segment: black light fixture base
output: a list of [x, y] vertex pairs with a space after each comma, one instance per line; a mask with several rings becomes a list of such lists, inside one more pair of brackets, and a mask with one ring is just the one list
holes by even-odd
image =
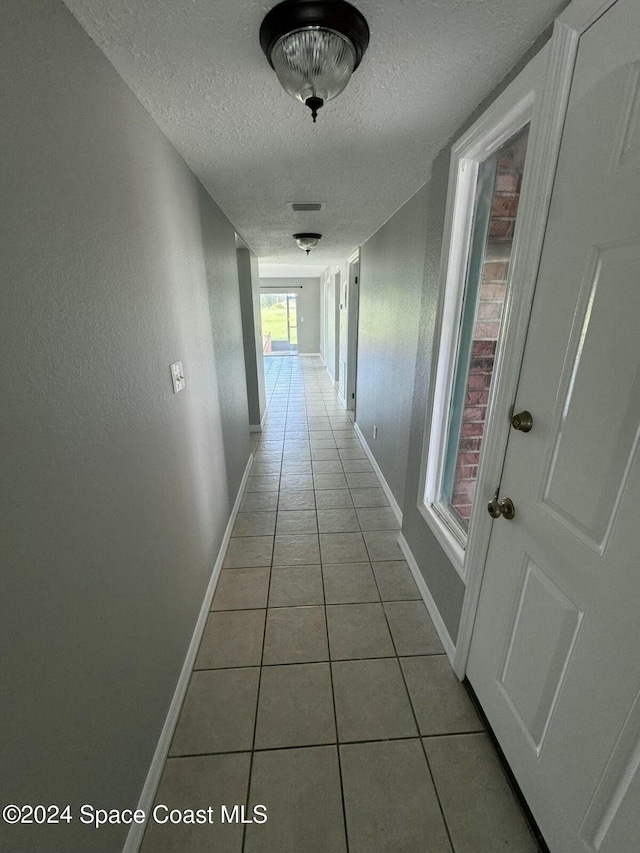
[[314, 97], [310, 97], [305, 100], [306, 106], [311, 110], [312, 114], [313, 122], [316, 123], [317, 111], [324, 105], [324, 101], [322, 98]]
[[279, 39], [290, 32], [311, 27], [318, 27], [335, 31], [346, 37], [353, 45], [356, 55], [354, 70], [358, 67], [369, 43], [370, 34], [368, 24], [360, 11], [345, 0], [284, 0], [268, 12], [262, 23], [260, 30], [260, 44], [272, 68], [271, 50]]

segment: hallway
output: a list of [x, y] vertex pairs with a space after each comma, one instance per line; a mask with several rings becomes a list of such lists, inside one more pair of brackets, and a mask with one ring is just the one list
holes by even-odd
[[464, 688], [454, 676], [396, 539], [398, 523], [319, 358], [273, 357], [265, 361], [269, 413], [266, 426], [255, 443], [253, 463], [155, 803], [182, 809], [248, 803], [247, 821], [258, 803], [267, 807], [267, 823], [194, 826], [149, 824], [142, 848], [145, 853], [206, 850], [287, 853], [480, 853], [503, 850], [524, 853], [538, 849]]
[[[349, 14], [370, 32], [366, 53], [327, 21], [346, 0], [255, 3], [201, 0], [5, 0], [0, 15], [3, 120], [0, 339], [4, 363], [0, 513], [2, 630], [0, 853], [545, 853], [640, 852], [640, 575], [636, 570], [640, 539], [640, 360], [635, 319], [640, 313], [640, 3], [636, 0], [482, 0], [476, 3], [354, 0]], [[283, 83], [295, 69], [272, 25], [299, 54], [302, 72], [339, 83], [316, 117]], [[320, 37], [322, 62], [307, 48]]]

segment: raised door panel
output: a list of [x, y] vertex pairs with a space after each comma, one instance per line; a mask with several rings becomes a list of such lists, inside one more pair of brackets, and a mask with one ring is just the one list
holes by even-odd
[[638, 344], [638, 319], [640, 315], [640, 238], [594, 248], [587, 259], [581, 292], [565, 360], [549, 443], [551, 452], [543, 487], [542, 503], [571, 531], [600, 554], [604, 551], [638, 442], [640, 418], [640, 348]]
[[501, 688], [533, 750], [539, 754], [570, 657], [578, 635], [583, 614], [536, 563], [525, 554], [523, 580], [517, 609], [510, 635], [500, 680]]
[[621, 853], [626, 850], [627, 839], [633, 838], [638, 822], [638, 810], [640, 802], [640, 693], [636, 698], [600, 781], [595, 795], [583, 822], [580, 834], [588, 849], [594, 853]]

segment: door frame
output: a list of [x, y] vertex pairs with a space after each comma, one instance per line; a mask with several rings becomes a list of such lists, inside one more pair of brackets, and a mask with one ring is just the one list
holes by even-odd
[[[495, 101], [480, 118], [452, 147], [447, 198], [446, 223], [441, 259], [439, 315], [441, 319], [438, 352], [426, 452], [423, 467], [423, 501], [419, 509], [462, 580], [466, 582], [469, 564], [477, 561], [476, 546], [490, 532], [486, 516], [478, 511], [481, 500], [474, 502], [469, 529], [463, 541], [462, 531], [454, 532], [454, 521], [439, 499], [446, 464], [450, 414], [457, 373], [469, 260], [471, 255], [479, 166], [527, 126], [531, 127], [519, 212], [509, 263], [509, 279], [493, 373], [494, 379], [488, 406], [476, 492], [479, 497], [484, 486], [495, 489], [500, 476], [501, 458], [493, 450], [490, 439], [501, 426], [504, 419], [504, 409], [498, 392], [502, 365], [520, 357], [518, 349], [524, 346], [520, 327], [513, 327], [520, 314], [516, 310], [527, 268], [523, 266], [522, 246], [528, 235], [525, 211], [529, 210], [535, 195], [530, 165], [535, 141], [533, 127], [537, 124], [539, 102], [542, 96], [546, 60], [549, 50], [545, 47]], [[526, 332], [530, 308], [524, 300], [522, 324]]]
[[[347, 355], [346, 374], [347, 378], [346, 385], [346, 409], [354, 412], [354, 419], [357, 400], [357, 360], [360, 286], [360, 247], [348, 259], [348, 291], [347, 314]], [[357, 274], [353, 273], [357, 267]]]
[[328, 308], [328, 292], [329, 282], [328, 275], [324, 273], [320, 278], [321, 314], [321, 337], [322, 341], [321, 352], [322, 358], [326, 369], [327, 369], [329, 336], [328, 327], [329, 323]]
[[335, 343], [334, 362], [333, 366], [334, 372], [334, 386], [337, 391], [339, 389], [340, 371], [340, 313], [342, 272], [340, 268], [337, 268], [332, 277], [332, 283], [334, 294], [334, 314], [333, 321], [335, 329]]
[[[290, 303], [291, 296], [295, 299], [296, 311], [296, 326], [292, 327], [297, 329], [297, 323], [298, 299], [299, 295], [298, 291], [302, 291], [302, 286], [298, 285], [294, 285], [287, 287], [266, 285], [259, 288], [258, 305], [260, 316], [261, 330], [263, 326], [262, 317], [262, 308], [261, 297], [264, 295], [276, 295], [285, 297], [286, 305], [287, 329], [287, 345], [291, 346]], [[282, 356], [289, 355], [297, 355], [299, 350], [298, 342], [295, 343], [296, 350], [295, 354], [289, 351], [269, 354]]]
[[[518, 255], [512, 261], [519, 266], [518, 284], [508, 309], [512, 316], [513, 332], [505, 343], [501, 359], [496, 364], [496, 389], [487, 421], [497, 412], [511, 411], [516, 396], [528, 325], [545, 235], [548, 214], [579, 40], [582, 34], [614, 4], [617, 0], [574, 0], [554, 22], [541, 98], [534, 112], [529, 148], [530, 154], [528, 182], [530, 186], [529, 203], [523, 208], [521, 233], [527, 235], [518, 248]], [[481, 517], [476, 512], [470, 528], [465, 558], [466, 570], [466, 586], [452, 666], [461, 680], [465, 675], [492, 529], [491, 524], [473, 524]], [[479, 479], [483, 471], [501, 469], [509, 436], [510, 425], [508, 418], [501, 417], [498, 423], [495, 418], [485, 434]], [[491, 115], [493, 104], [480, 120], [478, 124]], [[421, 503], [423, 490], [418, 494]]]
[[[297, 294], [293, 292], [286, 292], [287, 316], [287, 327], [289, 348], [291, 348], [291, 329], [296, 328], [296, 342], [295, 346], [297, 355], [299, 351], [297, 332], [297, 317], [298, 311]], [[295, 302], [296, 323], [293, 327], [290, 322], [291, 316], [291, 305], [290, 305], [292, 297]]]

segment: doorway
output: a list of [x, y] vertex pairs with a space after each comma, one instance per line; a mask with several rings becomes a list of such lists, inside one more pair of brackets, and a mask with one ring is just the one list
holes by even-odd
[[328, 271], [324, 275], [323, 291], [324, 295], [324, 359], [326, 370], [335, 388], [338, 386], [339, 376], [340, 330], [340, 272], [332, 274]]
[[295, 293], [261, 293], [260, 302], [262, 325], [263, 353], [265, 357], [273, 355], [297, 355], [298, 351], [297, 316], [297, 297]]
[[349, 259], [349, 275], [347, 309], [347, 340], [346, 393], [346, 409], [355, 412], [356, 406], [357, 382], [358, 325], [359, 316], [360, 260], [359, 250]]

